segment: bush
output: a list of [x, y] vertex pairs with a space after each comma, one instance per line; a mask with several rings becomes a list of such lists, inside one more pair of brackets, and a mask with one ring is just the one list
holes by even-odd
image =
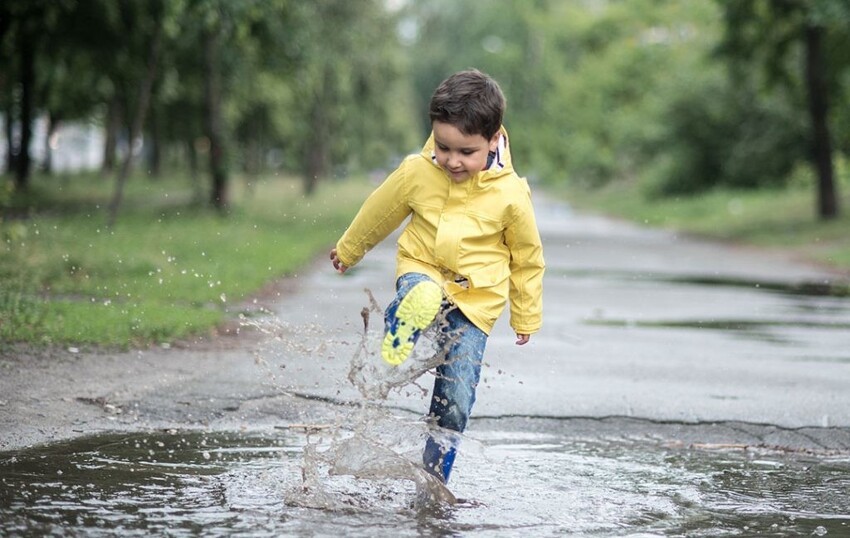
[[666, 127], [657, 142], [655, 161], [646, 174], [648, 194], [656, 195], [695, 194], [718, 186], [743, 189], [785, 185], [796, 164], [806, 157], [806, 134], [805, 123], [781, 95], [762, 95], [744, 86], [733, 87], [731, 82], [721, 79], [691, 86], [690, 90], [679, 93], [671, 102], [666, 112]]

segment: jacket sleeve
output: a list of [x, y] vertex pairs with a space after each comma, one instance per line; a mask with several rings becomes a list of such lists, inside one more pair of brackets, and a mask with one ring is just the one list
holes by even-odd
[[409, 204], [409, 184], [406, 176], [407, 162], [403, 162], [366, 200], [353, 220], [336, 245], [337, 255], [343, 264], [350, 267], [359, 262], [365, 254], [397, 228], [411, 212]]
[[543, 277], [545, 266], [542, 249], [542, 244], [536, 222], [530, 196], [530, 191], [525, 183], [525, 194], [518, 197], [514, 206], [514, 215], [505, 232], [505, 241], [511, 254], [510, 267], [511, 272], [509, 297], [511, 317], [510, 322], [512, 328], [519, 334], [531, 334], [537, 332], [542, 324], [542, 303]]

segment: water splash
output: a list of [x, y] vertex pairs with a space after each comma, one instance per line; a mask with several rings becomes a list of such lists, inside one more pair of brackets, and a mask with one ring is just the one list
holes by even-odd
[[[420, 463], [422, 446], [429, 431], [422, 422], [403, 421], [376, 407], [364, 407], [350, 415], [346, 421], [356, 427], [353, 431], [342, 428], [332, 430], [330, 438], [309, 441], [304, 450], [301, 487], [287, 494], [286, 501], [288, 505], [332, 510], [357, 509], [373, 513], [376, 504], [397, 509], [420, 509], [431, 506], [456, 503], [456, 498], [441, 481], [426, 472]], [[371, 484], [363, 488], [363, 480]]]
[[[448, 325], [446, 318], [450, 309], [445, 309], [438, 314], [437, 320], [424, 332], [409, 358], [399, 366], [392, 366], [380, 359], [379, 345], [383, 337], [383, 313], [369, 289], [365, 289], [370, 301], [370, 305], [362, 309], [363, 330], [360, 343], [351, 361], [348, 379], [366, 400], [376, 402], [385, 401], [392, 390], [413, 385], [426, 395], [430, 390], [416, 383], [420, 377], [445, 362], [445, 351], [435, 346], [436, 334]], [[372, 322], [373, 317], [378, 319], [377, 323]]]
[[[360, 395], [359, 399], [343, 402], [330, 425], [313, 432], [304, 448], [301, 486], [285, 494], [286, 503], [291, 506], [332, 510], [373, 510], [375, 501], [385, 506], [388, 499], [399, 499], [398, 509], [419, 509], [456, 504], [456, 498], [442, 482], [423, 468], [422, 453], [426, 439], [430, 437], [440, 444], [457, 446], [462, 436], [456, 432], [443, 431], [427, 419], [411, 421], [392, 415], [385, 405], [392, 391], [413, 387], [424, 396], [431, 390], [417, 383], [421, 377], [445, 361], [445, 356], [435, 344], [438, 334], [447, 326], [446, 311], [441, 312], [436, 322], [422, 334], [410, 358], [398, 366], [391, 366], [380, 358], [380, 343], [383, 337], [383, 312], [369, 289], [364, 289], [370, 303], [361, 310], [362, 329], [350, 360], [346, 380]], [[293, 328], [275, 318], [242, 320], [244, 324], [273, 336], [276, 344], [283, 344], [284, 351], [321, 358], [332, 356], [326, 338], [314, 347], [304, 343], [304, 333], [323, 334], [325, 328], [317, 326]], [[269, 370], [271, 380], [278, 377], [264, 350], [256, 353], [256, 362]], [[277, 389], [292, 396], [304, 396], [278, 382]]]

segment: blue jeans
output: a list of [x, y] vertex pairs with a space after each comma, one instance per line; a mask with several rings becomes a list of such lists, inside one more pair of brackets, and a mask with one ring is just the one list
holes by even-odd
[[[436, 377], [428, 416], [441, 428], [456, 432], [464, 432], [475, 400], [475, 393], [480, 377], [480, 372], [487, 338], [487, 334], [477, 327], [458, 309], [444, 302], [437, 320], [446, 319], [439, 329], [438, 340], [440, 352], [445, 354], [443, 362], [436, 369]], [[439, 439], [429, 435], [423, 455], [423, 462], [426, 470], [447, 483], [455, 459], [458, 439], [449, 435], [440, 435]], [[400, 302], [415, 285], [430, 278], [422, 273], [406, 273], [398, 278], [396, 285], [396, 297], [386, 310], [385, 325], [389, 327], [389, 318], [396, 310]]]

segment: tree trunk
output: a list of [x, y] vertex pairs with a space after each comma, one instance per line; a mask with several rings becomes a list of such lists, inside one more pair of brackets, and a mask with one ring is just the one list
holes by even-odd
[[116, 151], [118, 134], [120, 130], [122, 122], [122, 108], [116, 94], [109, 101], [107, 108], [107, 115], [105, 123], [105, 130], [103, 160], [101, 170], [102, 176], [110, 176], [115, 168]]
[[[4, 171], [11, 174], [15, 171], [13, 132], [13, 109], [10, 98], [4, 110], [4, 127], [6, 139], [6, 161]], [[0, 3], [0, 42], [1, 44], [11, 24], [11, 18], [8, 6], [4, 3]], [[8, 95], [7, 90], [11, 95], [11, 88], [7, 89], [7, 85], [11, 82], [5, 69], [0, 75], [0, 95]]]
[[152, 110], [149, 123], [150, 125], [149, 133], [150, 137], [150, 151], [148, 155], [148, 163], [149, 173], [151, 177], [157, 179], [161, 177], [161, 136], [159, 124], [159, 119], [156, 110]]
[[311, 122], [310, 139], [306, 147], [304, 181], [304, 189], [305, 195], [309, 196], [314, 193], [321, 178], [325, 176], [330, 158], [330, 143], [329, 139], [331, 131], [330, 120], [326, 103], [332, 103], [334, 99], [334, 81], [330, 66], [326, 66], [324, 73], [324, 83], [318, 90], [312, 105], [310, 117]]
[[153, 82], [156, 75], [156, 68], [159, 55], [162, 29], [160, 20], [158, 21], [150, 43], [147, 70], [139, 85], [137, 105], [130, 134], [128, 151], [124, 158], [120, 172], [117, 178], [115, 190], [109, 208], [108, 227], [112, 228], [116, 221], [119, 208], [123, 198], [123, 190], [130, 171], [133, 155], [134, 142], [142, 133], [152, 91]]
[[53, 164], [52, 159], [53, 155], [52, 151], [51, 140], [59, 128], [60, 122], [59, 118], [54, 113], [48, 113], [48, 120], [47, 135], [44, 141], [44, 147], [45, 157], [42, 169], [44, 173], [50, 175], [53, 171]]
[[10, 9], [6, 3], [0, 3], [0, 42], [1, 44], [5, 36], [11, 25], [12, 18]]
[[20, 113], [21, 134], [18, 154], [16, 160], [15, 183], [17, 190], [27, 190], [31, 168], [31, 160], [29, 148], [32, 137], [32, 104], [35, 81], [35, 73], [34, 66], [35, 56], [32, 41], [22, 34], [19, 45], [19, 50], [21, 62], [21, 87], [22, 91]]
[[307, 150], [306, 167], [304, 174], [304, 191], [306, 196], [310, 196], [315, 193], [320, 179], [324, 174], [325, 164], [326, 159], [324, 145], [324, 140], [317, 137]]
[[13, 108], [11, 104], [6, 106], [5, 115], [5, 121], [6, 151], [7, 160], [5, 169], [7, 173], [11, 175], [16, 169], [16, 154], [17, 150], [14, 141], [14, 136], [13, 127], [14, 123], [13, 114]]
[[220, 31], [217, 27], [204, 32], [204, 66], [205, 94], [204, 107], [206, 135], [209, 140], [210, 173], [212, 182], [211, 197], [211, 204], [220, 211], [228, 206], [227, 193], [228, 174], [225, 157], [221, 100], [221, 79], [219, 50], [220, 46]]
[[187, 152], [190, 177], [193, 191], [193, 201], [198, 204], [202, 204], [204, 201], [203, 187], [200, 180], [198, 170], [198, 158], [194, 140], [188, 138], [185, 143]]
[[838, 202], [833, 170], [831, 137], [828, 122], [828, 90], [822, 52], [823, 27], [808, 25], [805, 31], [805, 74], [812, 131], [812, 158], [818, 177], [818, 216], [825, 220], [837, 217], [839, 213]]
[[[245, 164], [244, 168], [246, 183], [246, 189], [245, 191], [246, 197], [253, 197], [257, 181], [261, 170], [260, 143], [255, 134], [247, 141], [244, 149], [245, 155]], [[256, 128], [253, 133], [256, 133]]]

